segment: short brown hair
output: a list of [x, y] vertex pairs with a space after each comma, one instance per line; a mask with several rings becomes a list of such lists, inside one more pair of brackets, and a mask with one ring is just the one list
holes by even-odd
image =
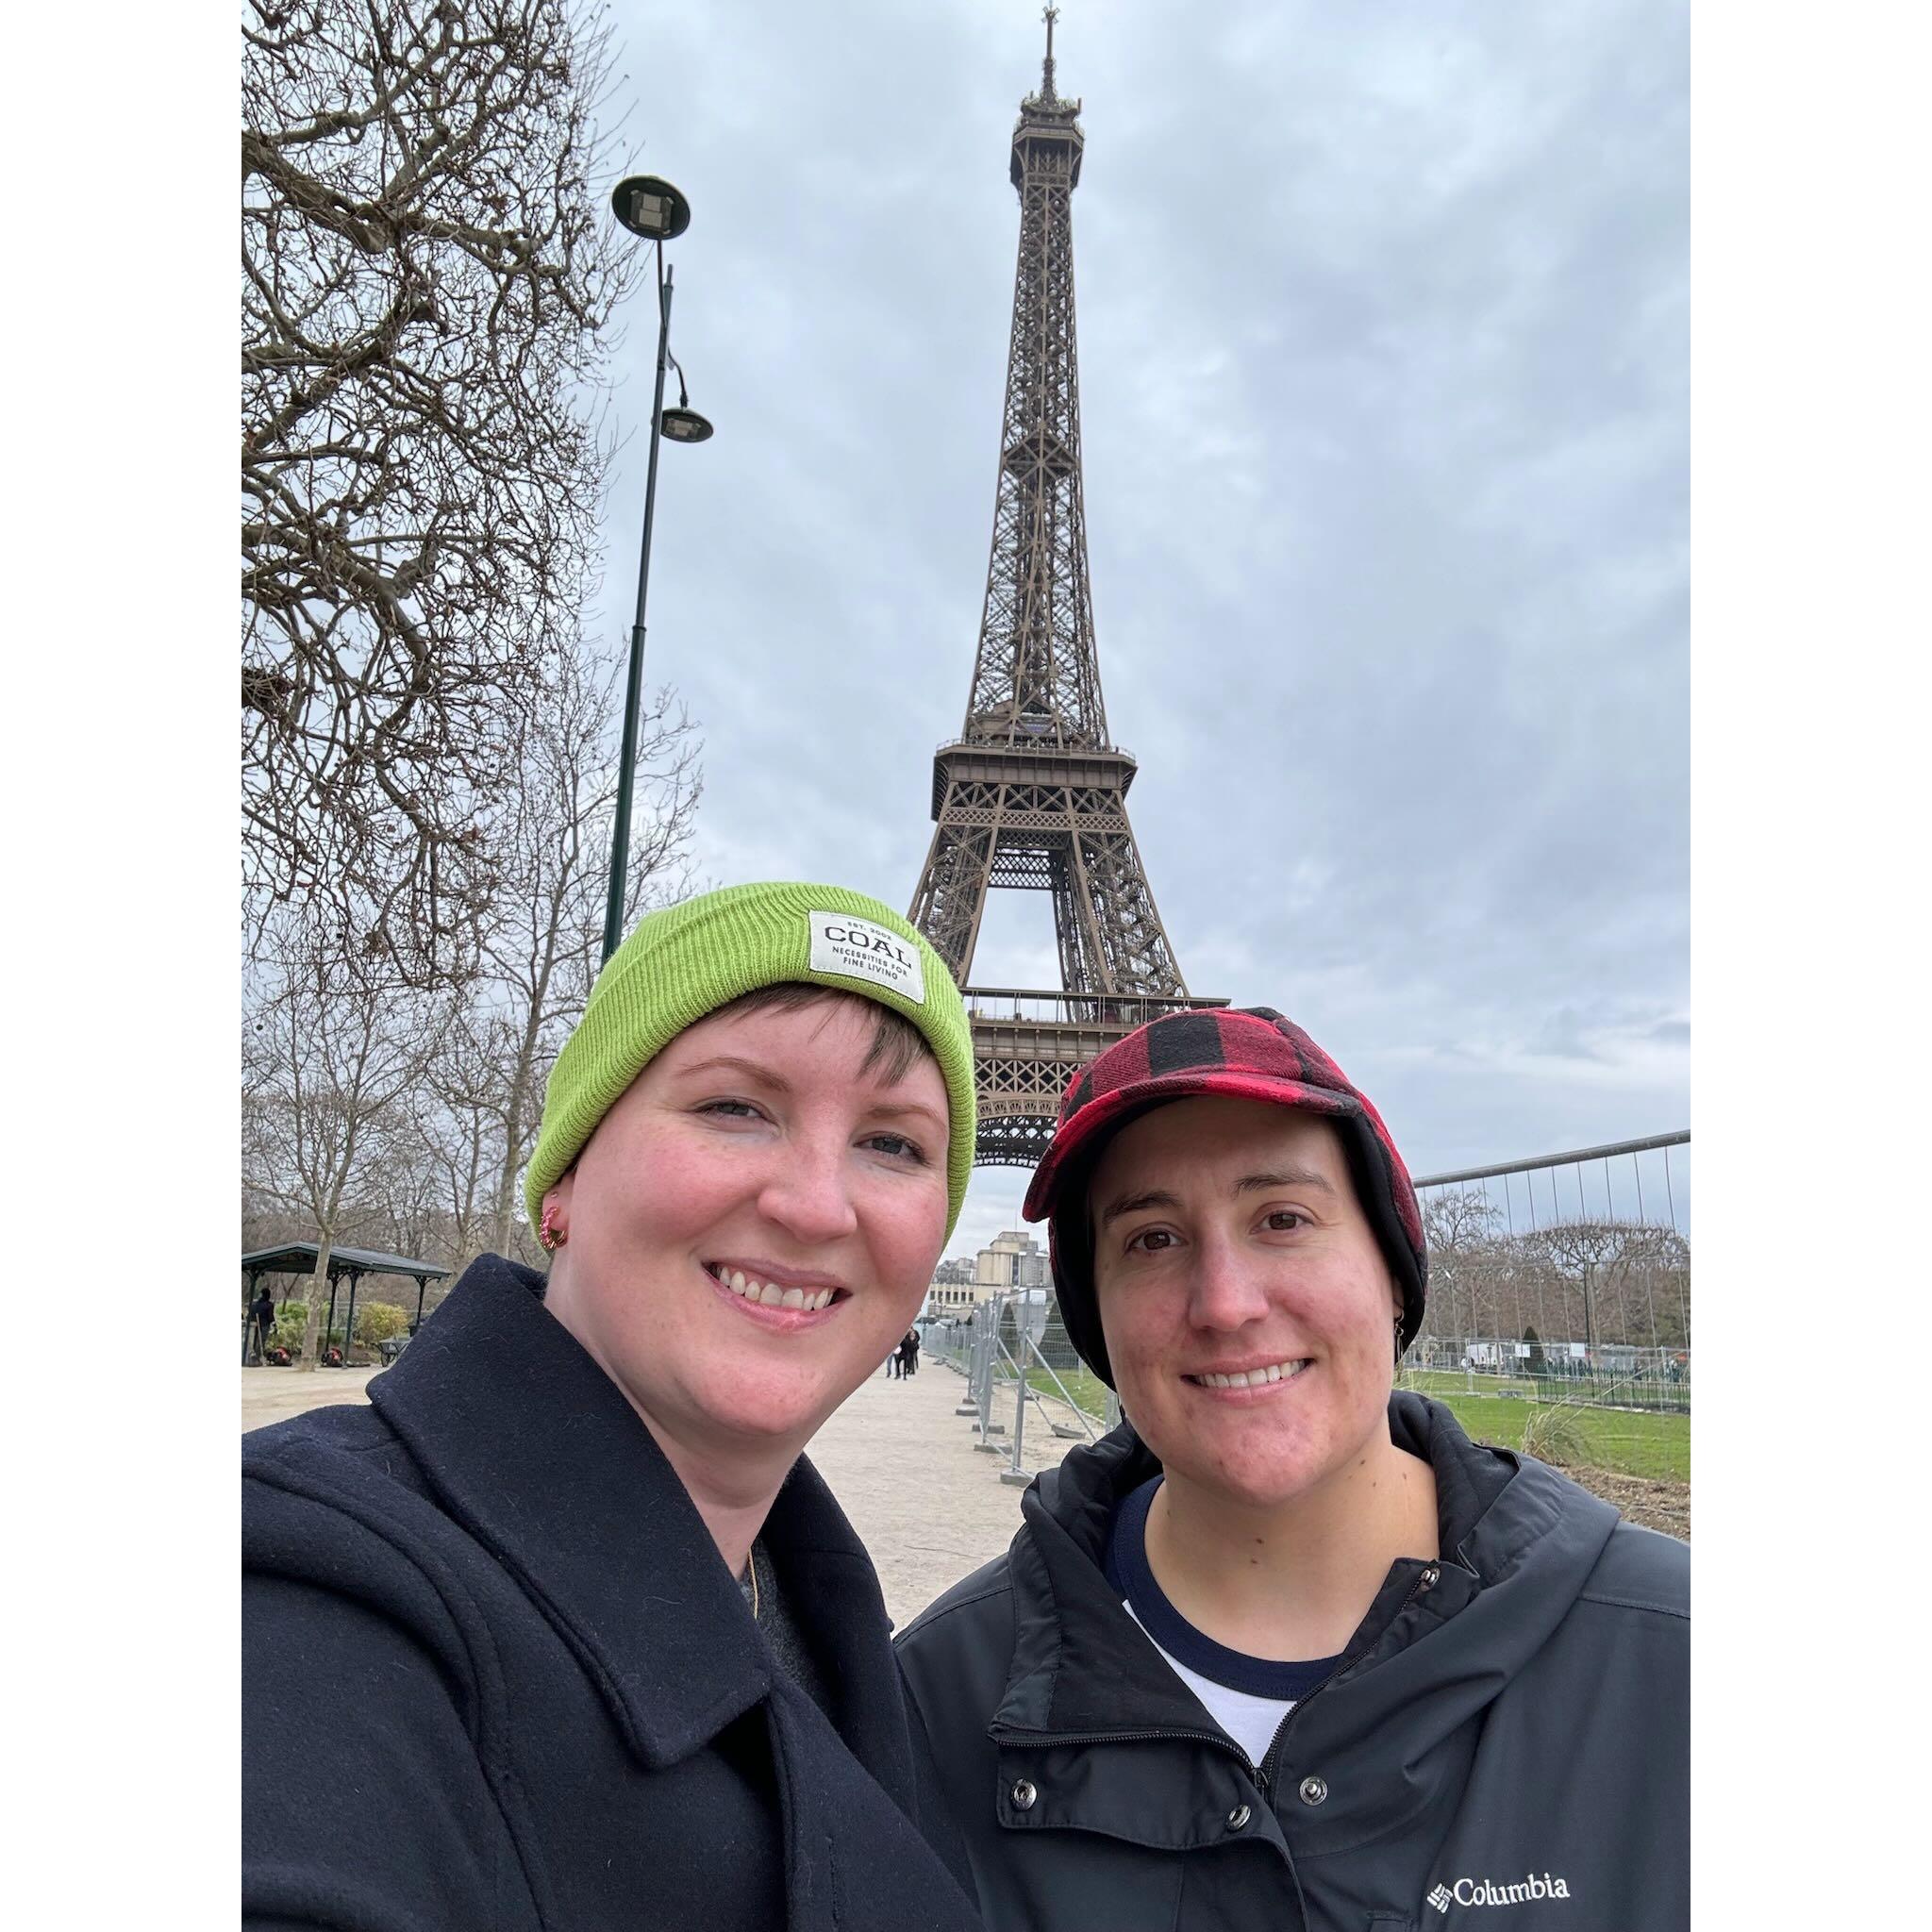
[[869, 1009], [874, 1018], [873, 1037], [860, 1069], [861, 1073], [878, 1072], [888, 1085], [898, 1083], [923, 1058], [938, 1063], [929, 1042], [917, 1026], [899, 1012], [860, 994], [809, 983], [786, 981], [757, 988], [706, 1015], [706, 1019], [765, 1010], [794, 1012], [821, 1004], [847, 1001]]

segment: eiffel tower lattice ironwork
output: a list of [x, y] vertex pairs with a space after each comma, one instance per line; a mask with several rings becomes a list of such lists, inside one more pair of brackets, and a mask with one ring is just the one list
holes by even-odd
[[[1084, 148], [1079, 102], [1057, 96], [1053, 52], [1054, 8], [1046, 8], [1047, 49], [1040, 92], [1025, 97], [1012, 141], [1010, 175], [1021, 202], [1021, 224], [991, 554], [973, 679], [961, 736], [935, 753], [931, 805], [936, 829], [909, 915], [963, 986], [973, 1019], [979, 1112], [977, 1163], [1034, 1165], [1050, 1137], [1062, 1090], [1074, 1072], [1116, 1039], [1167, 1009], [1226, 1006], [1226, 1000], [1190, 997], [1149, 887], [1124, 807], [1137, 761], [1108, 739], [1094, 640], [1083, 506], [1071, 204]], [[1051, 892], [1062, 985], [1054, 991], [972, 987], [968, 980], [990, 889]]]

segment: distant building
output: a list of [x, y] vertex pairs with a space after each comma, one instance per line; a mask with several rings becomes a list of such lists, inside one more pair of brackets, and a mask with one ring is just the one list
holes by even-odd
[[1044, 1288], [1050, 1282], [1049, 1257], [1037, 1239], [1020, 1230], [1004, 1231], [974, 1257], [943, 1261], [936, 1271], [925, 1307], [929, 1316], [962, 1316], [993, 1295], [1018, 1289]]
[[935, 1280], [929, 1290], [923, 1312], [928, 1318], [962, 1318], [970, 1314], [983, 1294], [972, 1283], [943, 1282]]
[[998, 1289], [1043, 1285], [1047, 1277], [1047, 1258], [1037, 1239], [1021, 1231], [1004, 1231], [975, 1257], [974, 1280], [978, 1285]]

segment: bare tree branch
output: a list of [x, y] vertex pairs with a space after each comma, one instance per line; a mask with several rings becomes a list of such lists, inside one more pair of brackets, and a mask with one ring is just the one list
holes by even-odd
[[[442, 1262], [456, 1272], [483, 1250], [535, 1255], [521, 1215], [520, 1181], [538, 1132], [546, 1072], [584, 1006], [598, 968], [617, 768], [619, 671], [573, 649], [558, 656], [551, 695], [482, 822], [493, 858], [491, 894], [475, 921], [475, 969], [459, 984], [412, 990], [386, 954], [358, 943], [354, 928], [318, 915], [275, 917], [257, 958], [244, 1056], [244, 1208], [258, 1237], [247, 1245], [314, 1236], [327, 1248], [363, 1228], [372, 1243]], [[700, 788], [695, 734], [667, 691], [649, 697], [641, 714], [626, 904], [632, 916], [689, 891], [688, 847]], [[326, 1256], [316, 1273], [325, 1296]]]
[[606, 71], [605, 31], [576, 0], [255, 0], [244, 25], [242, 161], [242, 725], [246, 882], [258, 921], [275, 904], [324, 899], [418, 983], [465, 970], [491, 874], [478, 810], [514, 763], [557, 638], [573, 635], [586, 588], [608, 444], [590, 407], [605, 358], [601, 331], [625, 291], [633, 258], [603, 216], [595, 112]]
[[408, 1118], [408, 1098], [436, 1058], [448, 1022], [446, 1005], [370, 970], [365, 953], [341, 950], [336, 933], [310, 921], [290, 918], [276, 924], [276, 970], [259, 973], [243, 1028], [243, 1181], [257, 1194], [300, 1213], [313, 1226], [319, 1246], [304, 1341], [303, 1367], [314, 1368], [331, 1251], [353, 1200], [352, 1186], [383, 1159], [384, 1144]]

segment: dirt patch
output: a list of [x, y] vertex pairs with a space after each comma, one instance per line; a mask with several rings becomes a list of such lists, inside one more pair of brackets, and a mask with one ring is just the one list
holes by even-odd
[[1562, 1472], [1584, 1488], [1616, 1506], [1629, 1521], [1689, 1541], [1690, 1534], [1690, 1485], [1672, 1480], [1636, 1476], [1595, 1468], [1571, 1467]]

